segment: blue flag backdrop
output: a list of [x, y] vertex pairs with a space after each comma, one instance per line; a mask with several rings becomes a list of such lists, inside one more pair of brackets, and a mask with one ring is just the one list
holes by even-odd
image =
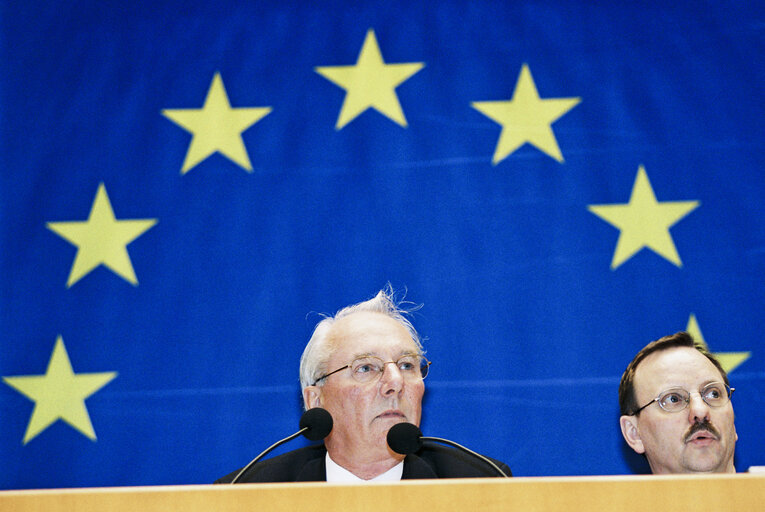
[[759, 2], [451, 2], [65, 2], [52, 0], [2, 3], [0, 270], [1, 274], [0, 488], [207, 483], [245, 464], [270, 443], [295, 431], [301, 412], [297, 367], [302, 350], [321, 314], [369, 298], [389, 282], [422, 308], [413, 315], [433, 365], [425, 385], [423, 432], [450, 439], [507, 462], [520, 476], [644, 473], [648, 466], [623, 443], [618, 426], [617, 386], [622, 372], [636, 351], [653, 339], [688, 328], [720, 355], [730, 370], [739, 438], [736, 468], [765, 463], [765, 334], [764, 96], [765, 10]]

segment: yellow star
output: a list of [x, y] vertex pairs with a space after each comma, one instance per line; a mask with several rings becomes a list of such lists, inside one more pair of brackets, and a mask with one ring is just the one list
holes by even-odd
[[531, 144], [549, 156], [562, 163], [564, 160], [551, 126], [558, 119], [581, 101], [580, 97], [541, 99], [528, 66], [523, 64], [512, 99], [508, 101], [494, 101], [472, 102], [471, 106], [503, 127], [491, 162], [496, 165], [527, 142]]
[[220, 74], [216, 72], [213, 79], [203, 107], [199, 109], [163, 109], [162, 114], [193, 134], [181, 171], [182, 175], [217, 151], [224, 155], [250, 173], [253, 169], [240, 134], [272, 111], [269, 107], [231, 108]]
[[117, 372], [87, 373], [74, 374], [73, 370], [61, 336], [59, 335], [49, 362], [45, 375], [2, 377], [5, 383], [34, 402], [35, 404], [23, 441], [25, 445], [59, 418], [92, 440], [96, 437], [84, 400], [99, 390], [117, 376]]
[[327, 79], [346, 90], [346, 95], [335, 128], [340, 130], [359, 115], [371, 107], [405, 128], [407, 123], [396, 93], [394, 89], [424, 67], [423, 62], [413, 63], [385, 64], [373, 30], [369, 29], [355, 66], [338, 66], [316, 67], [315, 71]]
[[[735, 370], [741, 364], [751, 357], [751, 352], [714, 352], [713, 354], [718, 360], [725, 371], [728, 374]], [[708, 348], [700, 329], [695, 315], [691, 312], [686, 330], [694, 339], [697, 342]]]
[[669, 231], [670, 227], [700, 205], [699, 201], [674, 201], [658, 202], [655, 196], [644, 167], [640, 165], [628, 204], [589, 205], [588, 210], [619, 229], [620, 233], [610, 268], [615, 269], [643, 248], [647, 247], [677, 266], [683, 266]]
[[156, 219], [116, 220], [104, 185], [100, 183], [87, 221], [47, 222], [46, 227], [79, 248], [68, 278], [67, 287], [71, 286], [98, 266], [102, 264], [133, 285], [138, 284], [126, 246], [157, 223]]

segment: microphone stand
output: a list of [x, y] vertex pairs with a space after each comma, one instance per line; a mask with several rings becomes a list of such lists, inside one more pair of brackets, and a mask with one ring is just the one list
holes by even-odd
[[231, 484], [235, 484], [243, 474], [259, 460], [264, 456], [274, 449], [283, 444], [297, 437], [302, 434], [310, 428], [308, 427], [303, 427], [302, 429], [291, 435], [275, 443], [266, 449], [257, 456], [238, 473], [231, 482]]
[[434, 441], [442, 443], [464, 450], [469, 453], [475, 456], [484, 461], [495, 469], [498, 473], [504, 477], [509, 478], [507, 474], [500, 468], [496, 464], [486, 457], [472, 450], [453, 441], [441, 438], [435, 437], [421, 436], [420, 439], [424, 441]]

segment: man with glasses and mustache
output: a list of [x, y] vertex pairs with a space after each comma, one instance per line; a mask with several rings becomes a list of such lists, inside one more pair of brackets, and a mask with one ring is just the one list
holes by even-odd
[[734, 390], [729, 385], [728, 376], [718, 361], [704, 346], [697, 344], [688, 333], [680, 332], [650, 343], [638, 353], [628, 366], [622, 377], [619, 390], [621, 432], [628, 445], [636, 452], [645, 455], [653, 474], [692, 473], [735, 473], [734, 453], [737, 436], [734, 423], [734, 412], [730, 398]]
[[[241, 475], [237, 482], [327, 481], [332, 482], [395, 481], [404, 479], [484, 477], [498, 476], [489, 464], [454, 449], [425, 443], [417, 452], [405, 456], [392, 451], [387, 445], [387, 434], [391, 427], [404, 421], [419, 426], [425, 378], [431, 363], [425, 358], [419, 336], [406, 316], [407, 312], [394, 301], [390, 286], [370, 300], [341, 309], [334, 317], [327, 317], [318, 323], [301, 357], [300, 377], [305, 409], [320, 407], [327, 410], [333, 418], [333, 428], [322, 444], [298, 449], [255, 464]], [[512, 472], [504, 463], [494, 461], [508, 476]], [[229, 482], [237, 475], [236, 471], [217, 482]]]

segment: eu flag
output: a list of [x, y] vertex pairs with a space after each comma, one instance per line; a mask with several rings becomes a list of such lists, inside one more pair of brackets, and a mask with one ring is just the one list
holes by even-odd
[[295, 431], [301, 411], [297, 361], [320, 315], [369, 298], [388, 283], [420, 308], [412, 317], [433, 363], [426, 385], [422, 430], [427, 435], [449, 438], [507, 463], [518, 476], [628, 474], [647, 471], [647, 465], [624, 444], [619, 430], [617, 392], [620, 375], [634, 354], [652, 339], [689, 329], [723, 359], [736, 390], [737, 470], [764, 464], [765, 330], [765, 152], [765, 8], [759, 2], [580, 2], [406, 1], [248, 2], [41, 0], [3, 3], [0, 90], [0, 378], [0, 489], [207, 483], [243, 465], [269, 444]]

